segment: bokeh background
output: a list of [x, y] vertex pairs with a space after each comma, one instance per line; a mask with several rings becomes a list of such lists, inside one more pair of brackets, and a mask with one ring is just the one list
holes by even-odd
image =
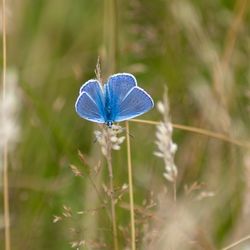
[[[74, 105], [81, 84], [95, 76], [96, 58], [100, 57], [102, 76], [104, 80], [112, 73], [127, 72], [134, 74], [140, 86], [147, 90], [156, 102], [162, 99], [163, 93], [167, 86], [172, 122], [211, 130], [245, 142], [249, 141], [250, 123], [250, 70], [249, 66], [250, 50], [250, 9], [248, 0], [209, 0], [205, 1], [185, 0], [133, 0], [123, 1], [73, 0], [7, 0], [7, 91], [11, 101], [11, 110], [6, 111], [11, 118], [8, 124], [10, 139], [9, 161], [11, 240], [13, 250], [32, 249], [77, 249], [76, 243], [84, 239], [88, 244], [88, 248], [81, 245], [80, 249], [112, 249], [111, 227], [87, 172], [101, 166], [100, 174], [91, 174], [97, 187], [101, 190], [107, 181], [107, 168], [93, 133], [97, 126], [78, 117], [75, 112]], [[219, 249], [250, 234], [250, 160], [249, 149], [206, 136], [176, 129], [172, 135], [178, 146], [175, 161], [178, 168], [177, 195], [177, 205], [173, 208], [171, 201], [171, 185], [163, 177], [164, 163], [154, 156], [155, 147], [155, 126], [130, 122], [135, 201], [137, 206], [138, 249], [169, 249], [171, 239], [175, 249]], [[128, 195], [126, 191], [117, 205], [120, 247], [125, 250], [129, 243], [129, 226]], [[118, 192], [127, 182], [127, 168], [126, 148], [125, 144], [113, 155], [114, 181]], [[2, 202], [1, 198], [0, 219], [0, 249], [4, 249], [4, 232]], [[157, 121], [162, 118], [156, 108], [140, 118]], [[166, 225], [157, 231], [158, 222], [153, 218], [164, 214]], [[75, 177], [70, 168], [71, 163], [86, 175]], [[250, 241], [246, 242], [234, 249], [250, 249]], [[79, 157], [78, 149], [84, 154], [85, 164]], [[54, 224], [56, 215], [63, 219]], [[69, 211], [70, 216], [61, 215]]]

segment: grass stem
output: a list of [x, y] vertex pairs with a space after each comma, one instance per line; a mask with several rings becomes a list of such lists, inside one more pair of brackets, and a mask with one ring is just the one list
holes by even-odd
[[[208, 130], [191, 126], [171, 123], [174, 128], [178, 129], [195, 133], [207, 136], [212, 138], [221, 140], [233, 144], [250, 149], [250, 144], [246, 142], [231, 138], [226, 135]], [[134, 122], [144, 124], [158, 125], [161, 122], [156, 121], [146, 120], [134, 119], [129, 120], [132, 122]]]
[[177, 199], [177, 195], [176, 184], [176, 180], [174, 180], [173, 185], [173, 199], [175, 203]]
[[[108, 145], [108, 154], [106, 158], [107, 160], [109, 175], [109, 188], [111, 203], [111, 210], [112, 224], [113, 238], [114, 250], [118, 250], [119, 249], [118, 244], [118, 233], [117, 228], [116, 219], [115, 202], [116, 204], [114, 193], [113, 174], [112, 158], [111, 153], [112, 149], [111, 147], [111, 143], [109, 142], [110, 145]], [[108, 127], [107, 129], [109, 129]]]
[[126, 129], [127, 147], [127, 152], [128, 170], [128, 174], [129, 190], [130, 208], [131, 229], [131, 250], [135, 250], [136, 249], [135, 238], [135, 228], [134, 211], [134, 207], [133, 188], [132, 172], [131, 155], [130, 138], [129, 127], [129, 123], [130, 122], [126, 121]]
[[[5, 237], [5, 250], [10, 250], [11, 248], [10, 231], [10, 220], [9, 203], [8, 174], [8, 144], [7, 137], [4, 138], [3, 155], [3, 191], [4, 213], [4, 223], [5, 227], [4, 231]], [[3, 103], [5, 102], [6, 96], [6, 68], [7, 64], [6, 51], [6, 4], [5, 0], [2, 0], [2, 38], [3, 48], [2, 46], [3, 54], [3, 63], [2, 74], [3, 78], [2, 81], [3, 89], [2, 87], [3, 94], [2, 99], [3, 97]], [[5, 112], [3, 112], [3, 115], [5, 115]], [[5, 118], [2, 119], [5, 120]]]
[[227, 250], [232, 248], [248, 240], [250, 240], [250, 235], [247, 236], [237, 241], [222, 249], [223, 250]]

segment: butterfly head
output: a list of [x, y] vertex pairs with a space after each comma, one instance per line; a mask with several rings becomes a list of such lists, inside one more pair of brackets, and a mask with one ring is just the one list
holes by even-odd
[[112, 128], [113, 122], [111, 121], [106, 121], [105, 124], [110, 128]]

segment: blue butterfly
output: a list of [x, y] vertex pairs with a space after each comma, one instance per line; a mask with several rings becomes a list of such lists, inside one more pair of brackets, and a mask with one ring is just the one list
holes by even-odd
[[77, 113], [80, 117], [93, 122], [100, 123], [104, 123], [110, 127], [115, 122], [119, 122], [130, 119], [143, 114], [153, 108], [154, 102], [148, 93], [144, 90], [137, 86], [137, 82], [134, 76], [128, 73], [119, 73], [110, 76], [106, 84], [102, 87], [99, 81], [92, 79], [83, 84], [76, 102], [75, 107]]

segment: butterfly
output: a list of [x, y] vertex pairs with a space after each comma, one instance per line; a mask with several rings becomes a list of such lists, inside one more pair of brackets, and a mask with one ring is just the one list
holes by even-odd
[[110, 76], [103, 87], [97, 79], [92, 79], [83, 84], [81, 88], [75, 104], [75, 108], [78, 115], [86, 120], [98, 123], [104, 123], [108, 126], [111, 127], [114, 122], [121, 122], [141, 115], [153, 108], [154, 104], [153, 100], [149, 94], [144, 90], [137, 86], [136, 78], [132, 74], [126, 73], [119, 73]]

